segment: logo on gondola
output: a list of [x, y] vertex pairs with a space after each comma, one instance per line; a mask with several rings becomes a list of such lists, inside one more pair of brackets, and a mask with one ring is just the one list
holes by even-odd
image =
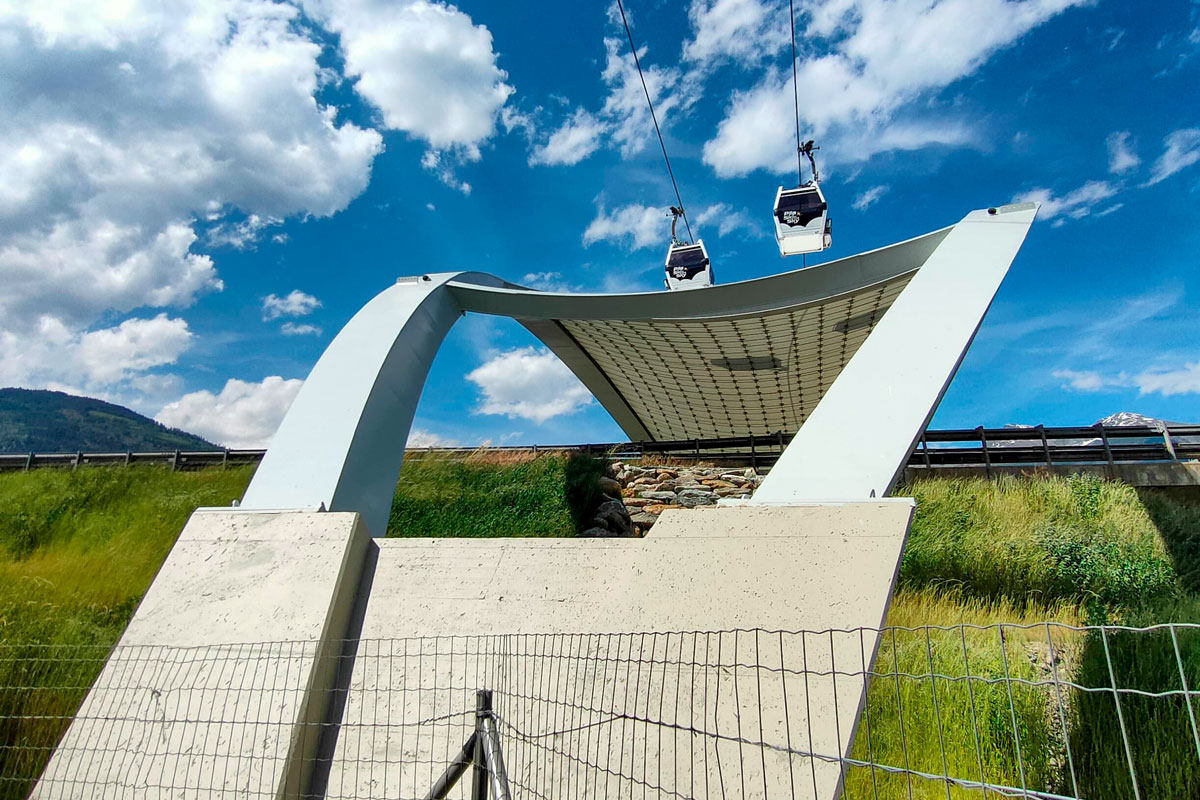
[[672, 268], [673, 276], [678, 279], [683, 279], [687, 277], [688, 271], [686, 267], [682, 266], [676, 266]]
[[783, 221], [787, 224], [793, 226], [801, 224], [800, 213], [795, 210], [787, 210], [782, 213]]

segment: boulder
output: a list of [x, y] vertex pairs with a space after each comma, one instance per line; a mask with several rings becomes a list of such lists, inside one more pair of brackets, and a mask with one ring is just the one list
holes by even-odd
[[644, 512], [637, 512], [632, 517], [632, 522], [636, 528], [640, 528], [643, 532], [649, 529], [656, 521], [658, 517], [656, 515]]
[[716, 503], [716, 496], [713, 492], [696, 489], [685, 489], [678, 494], [679, 503], [689, 508], [701, 505], [710, 505]]
[[715, 489], [715, 494], [720, 497], [748, 497], [751, 493], [750, 487], [724, 487]]
[[652, 500], [657, 500], [665, 502], [672, 502], [676, 501], [676, 493], [669, 491], [640, 491], [640, 497]]
[[656, 515], [660, 514], [667, 509], [672, 509], [683, 508], [684, 506], [674, 503], [663, 504], [662, 503], [643, 507], [644, 512]]
[[621, 483], [611, 477], [605, 476], [601, 476], [598, 480], [598, 485], [602, 492], [606, 494], [619, 496], [622, 489]]

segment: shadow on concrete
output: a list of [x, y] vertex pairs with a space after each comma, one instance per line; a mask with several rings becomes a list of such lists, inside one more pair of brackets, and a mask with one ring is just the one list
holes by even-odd
[[348, 620], [336, 669], [336, 673], [325, 717], [321, 726], [319, 742], [308, 791], [304, 796], [314, 798], [325, 798], [329, 779], [353, 675], [364, 621], [378, 562], [379, 546], [371, 539], [368, 547], [353, 606]]

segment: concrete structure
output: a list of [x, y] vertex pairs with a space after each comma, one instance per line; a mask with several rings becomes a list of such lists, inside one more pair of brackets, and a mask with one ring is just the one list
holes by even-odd
[[[543, 341], [581, 379], [632, 440], [678, 439], [800, 431], [755, 500], [774, 503], [866, 499], [885, 495], [956, 370], [1037, 211], [1035, 203], [973, 211], [954, 226], [887, 247], [797, 271], [697, 291], [615, 295], [554, 294], [525, 289], [480, 273], [445, 273], [404, 278], [372, 300], [339, 333], [314, 368], [277, 433], [241, 504], [250, 509], [319, 507], [360, 512], [373, 536], [382, 536], [409, 429], [429, 366], [450, 326], [467, 311], [513, 317]], [[859, 459], [827, 458], [844, 447], [848, 429], [871, 436]]]
[[[628, 797], [631, 786], [684, 796], [680, 765], [712, 795], [765, 796], [783, 791], [830, 799], [841, 782], [874, 653], [912, 510], [911, 501], [882, 499], [940, 398], [1033, 219], [1037, 206], [1027, 204], [971, 213], [956, 226], [875, 251], [784, 275], [688, 292], [623, 295], [554, 295], [527, 290], [478, 273], [447, 273], [403, 279], [367, 304], [332, 341], [291, 408], [239, 508], [196, 513], [38, 785], [35, 797], [422, 796], [456, 752], [476, 687], [495, 690], [510, 776], [532, 796], [558, 796], [583, 786]], [[664, 513], [646, 540], [365, 539], [383, 535], [405, 441], [428, 368], [447, 330], [466, 311], [514, 316], [565, 361], [633, 439], [703, 437], [801, 429], [750, 506]], [[901, 433], [880, 438], [873, 456], [843, 463], [825, 457], [841, 430], [872, 431], [876, 419]], [[526, 636], [585, 643], [548, 678], [543, 654], [524, 652]], [[634, 631], [651, 650], [617, 650], [626, 671], [611, 671], [594, 638]], [[685, 647], [716, 635], [717, 653], [700, 663]], [[563, 727], [566, 709], [592, 716], [583, 728]], [[579, 733], [601, 725], [611, 731], [604, 745]], [[688, 749], [662, 732], [687, 730]], [[171, 649], [165, 666], [147, 647]], [[753, 713], [757, 732], [742, 731]]]

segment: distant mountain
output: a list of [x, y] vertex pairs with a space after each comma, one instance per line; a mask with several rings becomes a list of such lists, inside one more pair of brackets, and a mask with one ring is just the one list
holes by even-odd
[[177, 429], [168, 428], [129, 409], [99, 400], [51, 391], [5, 388], [0, 390], [0, 452], [107, 452], [220, 449], [204, 439]]

